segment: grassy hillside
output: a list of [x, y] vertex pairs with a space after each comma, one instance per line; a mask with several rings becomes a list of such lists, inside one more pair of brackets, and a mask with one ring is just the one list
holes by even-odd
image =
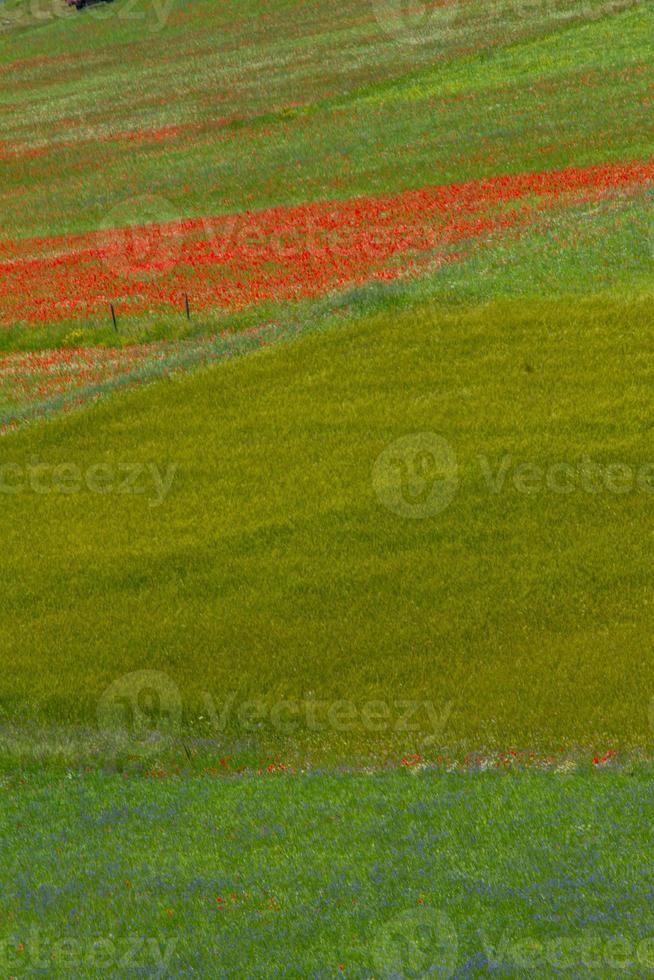
[[[496, 303], [456, 313], [428, 306], [370, 315], [191, 377], [181, 377], [7, 438], [2, 523], [6, 580], [1, 602], [4, 669], [0, 697], [10, 716], [93, 724], [101, 691], [125, 672], [162, 670], [180, 690], [185, 731], [267, 751], [329, 752], [342, 758], [429, 747], [629, 747], [649, 742], [648, 704], [654, 685], [647, 649], [652, 625], [646, 529], [654, 485], [648, 420], [651, 410], [652, 298], [613, 299]], [[386, 702], [391, 717], [375, 732], [358, 717], [352, 724], [323, 718], [317, 735], [301, 709], [288, 739], [282, 723], [240, 724], [236, 709], [255, 698], [270, 707], [285, 699], [323, 701]], [[399, 731], [397, 699], [430, 700], [434, 714], [417, 709], [417, 730]], [[140, 495], [118, 484], [125, 464], [153, 467], [139, 476]], [[449, 494], [450, 471], [437, 439], [445, 439], [454, 457], [456, 485]], [[224, 732], [214, 716], [231, 696], [232, 706]], [[85, 475], [99, 463], [111, 468], [99, 481]], [[34, 467], [76, 466], [76, 475]]]
[[[351, 220], [346, 203], [336, 242], [325, 239], [316, 210], [260, 216], [261, 209], [351, 200], [492, 177], [652, 159], [648, 59], [651, 19], [645, 5], [585, 3], [495, 5], [490, 19], [487, 5], [475, 2], [430, 8], [421, 22], [391, 14], [391, 3], [284, 5], [192, 3], [168, 5], [117, 2], [71, 13], [55, 0], [36, 19], [34, 6], [10, 0], [0, 38], [0, 72], [12, 81], [0, 93], [0, 156], [4, 170], [0, 196], [0, 318], [3, 348], [70, 345], [70, 334], [82, 330], [82, 343], [113, 343], [109, 301], [119, 308], [122, 336], [143, 340], [225, 328], [225, 311], [246, 308], [259, 320], [279, 315], [298, 291], [313, 296], [357, 282], [352, 274], [315, 275], [330, 265]], [[394, 260], [409, 273], [416, 248], [422, 261], [426, 244], [409, 239]], [[184, 292], [191, 296], [195, 322], [183, 323]], [[158, 230], [131, 237], [124, 228], [154, 223]], [[278, 277], [262, 285], [260, 264], [265, 260]], [[172, 222], [196, 221], [166, 238]], [[302, 266], [301, 287], [289, 285]], [[649, 225], [649, 202], [644, 202], [643, 220]], [[374, 270], [356, 267], [362, 279]], [[540, 259], [529, 272], [538, 276]]]
[[2, 238], [87, 231], [100, 226], [126, 198], [146, 194], [161, 197], [162, 217], [212, 214], [448, 183], [495, 173], [530, 171], [652, 156], [650, 75], [648, 66], [651, 14], [645, 5], [567, 1], [556, 5], [467, 3], [447, 5], [426, 18], [418, 37], [388, 16], [392, 3], [352, 0], [348, 3], [214, 3], [208, 0], [162, 5], [119, 1], [53, 19], [31, 28], [10, 25], [0, 37], [0, 70], [11, 82], [0, 94], [4, 178], [0, 193]]
[[[130, 4], [122, 0], [77, 12], [7, 0], [0, 24], [1, 126], [0, 345], [7, 355], [0, 364], [0, 405], [5, 451], [2, 522], [8, 582], [0, 603], [5, 623], [0, 698], [8, 723], [93, 725], [101, 692], [124, 673], [159, 669], [180, 700], [177, 729], [266, 752], [278, 745], [341, 758], [436, 747], [633, 747], [649, 740], [647, 552], [649, 366], [652, 283], [649, 10], [641, 4], [565, 3], [557, 6], [457, 4], [427, 7], [418, 21], [385, 2], [338, 4]], [[232, 692], [235, 706], [260, 697], [268, 708], [283, 701], [427, 699], [419, 731], [365, 724], [314, 730], [305, 710], [291, 734], [268, 722], [248, 726], [233, 710], [222, 733], [214, 711]], [[83, 413], [6, 433], [83, 405]], [[52, 492], [49, 466], [55, 466], [65, 492]]]
[[651, 754], [654, 724], [652, 565], [654, 268], [651, 9], [633, 0], [439, 0], [412, 4], [390, 0], [117, 0], [75, 12], [61, 0], [0, 0], [0, 822], [0, 971], [3, 975], [304, 976], [644, 976], [652, 971]]

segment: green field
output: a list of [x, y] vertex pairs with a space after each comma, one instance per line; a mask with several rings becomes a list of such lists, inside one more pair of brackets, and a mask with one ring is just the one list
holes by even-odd
[[652, 11], [647, 3], [587, 1], [402, 4], [393, 1], [121, 0], [70, 11], [61, 0], [0, 0], [0, 530], [4, 581], [0, 594], [0, 880], [1, 975], [295, 977], [649, 976], [654, 968], [650, 754], [654, 737], [652, 550], [654, 491], [654, 288]]
[[[358, 720], [345, 734], [324, 723], [323, 749], [328, 741], [343, 758], [385, 749], [389, 740], [414, 751], [426, 736], [435, 736], [435, 748], [632, 748], [649, 742], [648, 702], [654, 692], [649, 652], [649, 552], [643, 539], [654, 490], [648, 418], [652, 409], [652, 300], [514, 301], [453, 312], [430, 307], [375, 314], [328, 325], [320, 332], [199, 374], [179, 378], [97, 404], [77, 415], [7, 437], [6, 461], [14, 465], [1, 517], [6, 578], [1, 607], [5, 667], [0, 689], [9, 715], [83, 724], [115, 677], [138, 670], [162, 670], [182, 692], [185, 724], [200, 737], [206, 695], [219, 707], [233, 691], [236, 701], [224, 737], [243, 702], [262, 698], [268, 708], [283, 700], [431, 700], [439, 717], [451, 705], [445, 732], [434, 731], [424, 715], [419, 732], [391, 738], [391, 721], [373, 736]], [[412, 473], [412, 456], [420, 451], [420, 433], [446, 439], [456, 459], [456, 485], [449, 499], [438, 470]], [[408, 466], [408, 485], [396, 487], [396, 471], [381, 455], [391, 447]], [[316, 737], [305, 730], [306, 713], [293, 726], [292, 744], [310, 752]], [[258, 730], [262, 750], [274, 747], [280, 726], [263, 723]], [[120, 486], [128, 476], [127, 465], [143, 468], [134, 487]], [[98, 464], [110, 467], [99, 483], [85, 475]], [[70, 463], [82, 476], [55, 469]]]
[[[2, 525], [6, 579], [0, 603], [3, 659], [0, 692], [9, 761], [28, 744], [60, 744], [62, 726], [96, 754], [98, 709], [104, 690], [137, 671], [157, 671], [174, 702], [176, 738], [236, 748], [244, 756], [368, 761], [411, 752], [526, 750], [634, 751], [650, 744], [649, 559], [652, 274], [651, 181], [525, 200], [518, 225], [465, 235], [443, 251], [445, 258], [385, 283], [373, 279], [311, 298], [270, 299], [232, 310], [203, 309], [190, 320], [160, 312], [120, 313], [120, 335], [92, 320], [7, 325], [4, 351], [64, 348], [63, 360], [0, 376], [0, 402], [7, 425], [29, 426], [5, 436]], [[5, 253], [39, 256], [39, 237], [88, 233], [106, 226], [132, 196], [151, 192], [183, 218], [382, 193], [509, 174], [651, 160], [648, 8], [641, 5], [498, 6], [490, 28], [479, 3], [432, 12], [417, 39], [389, 5], [217, 6], [199, 0], [166, 8], [117, 3], [75, 12], [10, 3], [0, 36], [0, 63], [13, 82], [0, 96], [5, 174], [0, 192]], [[52, 385], [82, 342], [130, 354], [132, 342], [158, 340], [157, 355], [96, 376], [81, 367], [72, 388]], [[416, 702], [412, 727], [404, 731], [396, 701]], [[151, 703], [149, 722], [165, 719], [165, 704]], [[112, 98], [88, 98], [87, 77]], [[315, 724], [306, 705], [315, 700], [324, 716]], [[454, 473], [439, 471], [443, 444]]]
[[[2, 839], [0, 963], [13, 975], [271, 977], [566, 976], [604, 978], [649, 976], [653, 968], [651, 778], [633, 774], [480, 776], [389, 773], [352, 776], [325, 772], [312, 775], [143, 781], [109, 779], [88, 774], [58, 781], [40, 778], [4, 786], [0, 804], [3, 822], [12, 828]], [[25, 816], [41, 813], [43, 824], [26, 823]]]
[[0, 33], [0, 64], [10, 66], [12, 82], [0, 95], [1, 139], [17, 154], [3, 162], [1, 235], [10, 238], [93, 230], [133, 195], [156, 194], [180, 216], [197, 216], [420, 187], [489, 176], [652, 157], [651, 10], [647, 4], [565, 0], [553, 4], [467, 1], [426, 19], [417, 43], [411, 43], [410, 14], [392, 19], [392, 0], [329, 0], [319, 5], [286, 0], [272, 6], [253, 0], [216, 4], [208, 0], [160, 4], [122, 0], [63, 17], [55, 0], [42, 0], [41, 24], [29, 27], [30, 7], [22, 0], [6, 0], [6, 34]]

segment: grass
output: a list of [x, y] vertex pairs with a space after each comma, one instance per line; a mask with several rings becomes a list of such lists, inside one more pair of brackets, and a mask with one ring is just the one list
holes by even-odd
[[[3, 424], [54, 413], [64, 405], [79, 404], [124, 384], [124, 375], [116, 376], [111, 365], [131, 365], [129, 379], [139, 383], [178, 367], [212, 359], [216, 350], [232, 344], [223, 336], [270, 329], [271, 323], [280, 336], [310, 332], [337, 316], [339, 320], [387, 311], [391, 316], [399, 304], [431, 304], [446, 309], [473, 306], [504, 295], [531, 303], [535, 293], [552, 297], [586, 296], [607, 291], [627, 298], [634, 292], [651, 291], [654, 245], [651, 230], [651, 190], [646, 184], [609, 192], [597, 199], [548, 201], [546, 209], [528, 212], [528, 221], [516, 228], [463, 241], [453, 261], [424, 263], [421, 274], [404, 274], [391, 282], [372, 281], [347, 288], [344, 284], [319, 298], [257, 301], [239, 310], [196, 309], [193, 295], [191, 320], [179, 311], [167, 307], [147, 315], [118, 303], [118, 334], [114, 329], [106, 309], [104, 315], [35, 326], [17, 325], [0, 330], [0, 349], [8, 353], [54, 351], [51, 356], [29, 358], [5, 360], [0, 375], [0, 408]], [[87, 370], [88, 357], [74, 352], [81, 347], [100, 348], [92, 358], [106, 365], [100, 372]], [[139, 345], [150, 345], [152, 355], [144, 357]], [[410, 273], [411, 253], [402, 260]], [[320, 269], [317, 255], [310, 270]]]
[[[651, 180], [522, 200], [524, 221], [505, 222], [511, 203], [487, 190], [489, 212], [462, 209], [470, 230], [416, 256], [407, 246], [394, 281], [374, 281], [370, 242], [357, 243], [337, 276], [311, 222], [316, 201], [342, 216], [343, 233], [369, 233], [362, 197], [506, 175], [652, 160], [651, 12], [645, 3], [564, 0], [556, 4], [471, 1], [428, 8], [417, 29], [390, 0], [236, 2], [120, 0], [75, 14], [57, 0], [5, 0], [0, 10], [0, 303], [0, 501], [3, 579], [0, 601], [0, 969], [4, 975], [344, 976], [645, 976], [654, 968], [650, 753], [654, 731], [650, 538], [654, 467], [650, 434], [654, 405]], [[103, 253], [94, 231], [159, 218], [194, 218], [241, 234], [200, 278], [212, 305], [190, 291], [194, 317], [186, 321], [174, 263], [150, 291], [110, 269], [133, 253]], [[321, 289], [265, 292], [283, 264], [305, 268], [305, 231]], [[252, 301], [238, 310], [217, 308], [233, 281]], [[280, 207], [263, 240], [250, 211]], [[75, 309], [102, 274], [99, 301], [87, 317]], [[307, 204], [308, 230], [294, 226], [284, 205]], [[412, 215], [398, 209], [392, 236], [403, 238]], [[119, 308], [119, 335], [107, 318], [110, 300]], [[35, 283], [32, 268], [55, 270]]]
[[[494, 173], [549, 170], [569, 165], [651, 157], [649, 76], [647, 62], [651, 15], [645, 4], [622, 10], [612, 4], [498, 5], [489, 20], [487, 5], [476, 1], [456, 9], [460, 22], [455, 39], [443, 49], [443, 33], [436, 29], [423, 44], [410, 44], [384, 30], [368, 0], [305, 6], [287, 2], [261, 16], [258, 3], [216, 5], [205, 0], [175, 6], [160, 20], [150, 5], [116, 3], [0, 35], [0, 61], [15, 82], [0, 96], [0, 118], [7, 149], [0, 200], [2, 238], [88, 231], [109, 220], [114, 209], [144, 195], [155, 196], [166, 215], [203, 216], [275, 205], [386, 192], [469, 179]], [[112, 97], [89, 107], [86, 78]], [[40, 64], [46, 38], [49, 61]]]
[[[4, 461], [19, 467], [24, 489], [7, 496], [0, 516], [7, 581], [0, 604], [4, 641], [0, 698], [10, 717], [80, 725], [94, 723], [98, 697], [115, 678], [140, 669], [162, 670], [181, 691], [186, 731], [212, 736], [206, 705], [263, 698], [269, 707], [281, 700], [431, 700], [439, 718], [449, 705], [446, 732], [426, 722], [407, 736], [389, 723], [374, 735], [359, 722], [340, 732], [330, 723], [318, 738], [303, 721], [289, 739], [296, 752], [346, 758], [419, 748], [432, 735], [432, 747], [631, 748], [649, 743], [648, 707], [653, 685], [647, 647], [652, 625], [647, 549], [642, 542], [651, 504], [649, 439], [651, 295], [625, 299], [505, 301], [456, 310], [427, 306], [373, 314], [197, 375], [176, 378], [7, 438]], [[420, 471], [421, 443], [400, 449], [409, 484], [402, 486], [396, 464], [375, 463], [396, 439], [435, 432], [452, 446], [458, 465], [458, 488], [446, 509], [430, 511], [428, 488], [441, 486], [439, 469]], [[69, 462], [83, 474], [99, 463], [112, 467], [113, 492], [34, 493], [28, 476], [36, 461], [52, 467]], [[118, 470], [128, 463], [174, 471], [173, 486], [161, 502], [153, 475], [140, 475], [141, 495], [118, 491]], [[279, 725], [244, 732], [233, 712], [223, 738], [275, 751], [280, 743]], [[401, 516], [392, 507], [427, 489], [427, 510]]]
[[28, 963], [45, 966], [49, 976], [121, 975], [137, 971], [142, 975], [367, 977], [422, 976], [523, 976], [565, 974], [602, 978], [646, 975], [652, 969], [652, 781], [641, 774], [435, 776], [429, 773], [338, 774], [321, 772], [294, 776], [128, 780], [89, 773], [53, 780], [42, 776], [5, 784], [0, 800], [4, 832], [0, 846], [0, 953], [5, 971], [26, 976]]

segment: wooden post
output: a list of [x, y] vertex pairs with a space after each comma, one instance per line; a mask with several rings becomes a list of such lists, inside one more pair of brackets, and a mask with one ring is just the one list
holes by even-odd
[[118, 331], [117, 322], [113, 303], [111, 303], [110, 306], [113, 324], [116, 334]]
[[185, 307], [187, 319], [190, 320], [190, 309], [188, 295], [189, 294], [185, 293]]

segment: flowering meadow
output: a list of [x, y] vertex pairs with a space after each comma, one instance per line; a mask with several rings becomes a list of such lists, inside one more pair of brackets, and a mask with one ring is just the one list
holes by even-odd
[[[578, 748], [584, 759], [644, 746], [649, 737], [647, 661], [625, 674], [612, 652], [615, 635], [647, 635], [650, 609], [641, 594], [646, 554], [635, 553], [625, 578], [615, 549], [641, 540], [648, 498], [637, 476], [647, 467], [654, 151], [651, 141], [650, 13], [641, 3], [564, 0], [557, 4], [479, 3], [428, 4], [413, 13], [384, 0], [302, 7], [289, 0], [267, 9], [258, 2], [162, 4], [122, 0], [77, 11], [5, 0], [0, 27], [0, 143], [0, 427], [10, 475], [3, 485], [8, 589], [2, 705], [40, 724], [84, 722], [111, 678], [153, 663], [165, 667], [184, 695], [188, 724], [203, 739], [203, 697], [214, 684], [228, 687], [247, 650], [253, 666], [242, 687], [253, 696], [264, 682], [266, 703], [303, 685], [337, 700], [344, 684], [375, 698], [390, 684], [415, 697], [427, 683], [451, 709], [446, 743], [460, 753], [519, 745], [536, 752]], [[395, 440], [426, 432], [445, 439], [458, 461], [457, 492], [443, 523], [395, 521], [377, 462]], [[95, 474], [96, 467], [175, 473], [163, 518], [137, 495], [32, 493], [40, 467]], [[577, 467], [592, 456], [636, 474], [627, 493], [515, 496], [514, 467]], [[424, 756], [421, 739], [309, 733], [294, 736], [299, 754]], [[85, 79], [113, 97], [89, 99]], [[244, 732], [231, 720], [227, 739], [239, 744]], [[579, 703], [570, 680], [595, 693]]]
[[[143, 318], [156, 323], [157, 315], [178, 320], [188, 298], [201, 317], [247, 310], [255, 326], [245, 328], [249, 336], [267, 327], [264, 304], [295, 325], [291, 335], [307, 331], [314, 308], [293, 311], [298, 302], [345, 295], [368, 283], [439, 283], [452, 265], [465, 269], [482, 251], [494, 256], [523, 239], [533, 248], [536, 235], [554, 226], [564, 255], [579, 247], [578, 235], [569, 243], [559, 237], [566, 224], [576, 226], [578, 213], [593, 217], [612, 203], [622, 215], [630, 205], [645, 213], [654, 170], [653, 164], [626, 164], [504, 177], [402, 193], [396, 197], [366, 198], [315, 205], [106, 231], [81, 237], [4, 243], [2, 294], [7, 327], [23, 323], [27, 337], [35, 324], [49, 328], [64, 320], [66, 331], [55, 334], [53, 348], [0, 355], [0, 405], [11, 428], [36, 404], [44, 414], [94, 398], [118, 382], [121, 386], [213, 358], [216, 336], [223, 342], [231, 331], [206, 323], [207, 336], [140, 342], [126, 338], [117, 348], [102, 335], [102, 346], [83, 346], [86, 326], [117, 307], [120, 320], [133, 332]], [[604, 225], [595, 217], [595, 239], [607, 233]]]
[[[478, 262], [480, 248], [503, 259], [572, 212], [574, 227], [591, 224], [600, 243], [603, 230], [593, 211], [611, 199], [623, 211], [636, 196], [645, 225], [639, 251], [649, 252], [648, 190], [652, 179], [651, 158], [643, 147], [652, 100], [648, 71], [648, 12], [639, 3], [563, 0], [555, 5], [497, 2], [491, 22], [479, 0], [423, 6], [421, 18], [386, 0], [354, 0], [346, 7], [330, 2], [300, 15], [291, 2], [261, 13], [255, 0], [217, 12], [206, 0], [183, 6], [138, 0], [124, 11], [99, 5], [78, 19], [51, 0], [7, 0], [0, 24], [0, 72], [12, 80], [0, 95], [0, 350], [62, 349], [89, 348], [80, 358], [105, 358], [95, 348], [116, 346], [111, 310], [118, 316], [120, 343], [135, 350], [108, 355], [101, 375], [137, 378], [136, 365], [149, 362], [140, 349], [170, 338], [156, 358], [177, 361], [176, 341], [292, 318], [297, 332], [315, 313], [305, 304], [367, 286], [411, 280], [434, 284], [450, 299], [470, 288], [467, 261]], [[33, 378], [2, 385], [2, 405], [22, 410], [36, 401], [49, 406], [49, 383], [61, 394], [68, 372], [44, 379], [37, 360]], [[80, 404], [97, 394], [98, 375], [80, 370], [67, 387]], [[88, 100], [83, 82], [90, 74], [113, 95], [111, 100]], [[262, 44], [279, 71], [258, 68]], [[525, 292], [543, 264], [525, 270]], [[39, 22], [47, 33], [46, 50], [33, 27]], [[620, 263], [614, 263], [606, 286], [619, 279]], [[574, 266], [574, 240], [564, 250]], [[340, 31], [348, 43], [332, 42]], [[11, 377], [11, 359], [1, 375]]]
[[[7, 975], [94, 976], [104, 975], [371, 977], [420, 976], [648, 976], [653, 966], [651, 827], [653, 814], [649, 781], [637, 772], [569, 777], [531, 773], [520, 778], [395, 772], [350, 774], [321, 771], [258, 777], [114, 779], [89, 771], [54, 780], [37, 774], [1, 783], [0, 808], [7, 831], [0, 842], [3, 924], [0, 959]], [[27, 810], [42, 812], [48, 819], [26, 825]]]
[[293, 328], [284, 329], [272, 323], [265, 323], [256, 328], [245, 329], [236, 334], [227, 333], [175, 342], [163, 341], [117, 348], [105, 347], [69, 348], [12, 354], [0, 359], [0, 406], [3, 411], [0, 422], [3, 431], [13, 430], [22, 424], [52, 415], [60, 411], [69, 411], [112, 391], [146, 382], [264, 348], [295, 335]]
[[165, 310], [170, 305], [180, 308], [189, 292], [198, 309], [237, 308], [267, 300], [283, 301], [312, 296], [377, 279], [391, 279], [423, 270], [455, 256], [470, 240], [531, 221], [549, 207], [596, 202], [617, 190], [627, 192], [653, 183], [654, 164], [629, 163], [495, 178], [405, 192], [399, 195], [264, 210], [259, 212], [119, 229], [79, 236], [2, 243], [0, 324], [30, 323], [89, 318], [118, 301], [130, 312]]
[[0, 0], [0, 626], [0, 886], [1, 975], [300, 977], [648, 976], [654, 968], [651, 806], [654, 686], [651, 538], [654, 494], [654, 171], [652, 10], [641, 0], [322, 0], [116, 0], [75, 8], [60, 0]]

